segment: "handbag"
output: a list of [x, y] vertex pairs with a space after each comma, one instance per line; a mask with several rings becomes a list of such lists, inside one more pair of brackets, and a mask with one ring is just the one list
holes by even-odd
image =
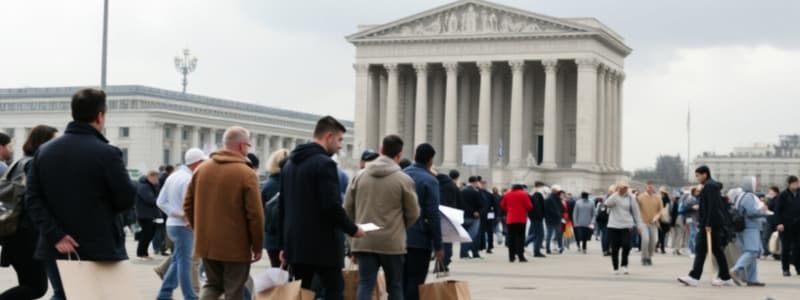
[[136, 282], [132, 265], [127, 260], [114, 262], [106, 261], [101, 262], [89, 261], [82, 261], [79, 256], [75, 253], [77, 260], [73, 260], [71, 255], [68, 256], [69, 260], [57, 260], [56, 262], [64, 290], [68, 299], [95, 300], [104, 300], [108, 299], [123, 300], [129, 300], [142, 299], [136, 286], [129, 283]]

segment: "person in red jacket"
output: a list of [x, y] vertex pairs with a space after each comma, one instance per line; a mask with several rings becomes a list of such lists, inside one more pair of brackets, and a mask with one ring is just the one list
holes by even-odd
[[508, 238], [509, 260], [513, 263], [518, 256], [519, 262], [528, 262], [524, 255], [525, 227], [526, 225], [528, 212], [533, 208], [530, 198], [525, 190], [525, 186], [521, 184], [515, 184], [509, 192], [504, 195], [501, 201], [501, 208], [506, 214], [506, 222], [508, 226]]

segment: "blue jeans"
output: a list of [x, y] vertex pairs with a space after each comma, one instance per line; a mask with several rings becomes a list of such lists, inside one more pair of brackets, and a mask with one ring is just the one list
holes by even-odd
[[160, 299], [171, 299], [173, 291], [179, 283], [184, 299], [194, 300], [198, 298], [193, 289], [191, 276], [192, 260], [193, 234], [192, 230], [184, 226], [167, 226], [166, 230], [168, 237], [174, 242], [174, 247], [172, 261], [164, 277], [158, 297]]
[[536, 221], [532, 221], [528, 233], [528, 237], [525, 242], [525, 246], [529, 245], [532, 241], [533, 245], [533, 251], [534, 255], [541, 255], [541, 246], [544, 239], [544, 226], [542, 220], [538, 220]]
[[53, 295], [49, 300], [66, 300], [66, 298], [60, 277], [60, 274], [55, 260], [49, 260], [45, 262], [46, 272], [51, 284], [53, 291]]
[[463, 258], [469, 256], [469, 251], [472, 251], [474, 259], [480, 257], [479, 250], [478, 252], [479, 244], [478, 235], [480, 227], [480, 220], [476, 218], [464, 218], [463, 226], [469, 234], [472, 241], [471, 243], [461, 243], [460, 256]]
[[696, 223], [691, 223], [693, 224], [689, 224], [689, 234], [688, 247], [690, 251], [691, 254], [696, 254], [695, 247], [696, 249], [696, 238], [698, 231], [698, 229]]
[[551, 253], [551, 249], [550, 244], [554, 237], [557, 242], [559, 252], [563, 249], [562, 239], [563, 233], [561, 229], [561, 223], [554, 223], [552, 224], [547, 224], [546, 250], [549, 255]]
[[757, 261], [758, 263], [759, 251], [743, 251], [740, 256], [735, 265], [733, 269], [737, 271], [744, 271], [745, 278], [744, 278], [746, 282], [758, 282]]
[[403, 289], [404, 255], [386, 255], [371, 253], [356, 252], [355, 255], [357, 259], [359, 268], [358, 267], [359, 279], [357, 297], [358, 300], [371, 300], [376, 284], [379, 268], [383, 268], [389, 300], [400, 300], [404, 299]]
[[599, 234], [600, 232], [601, 238], [600, 236], [601, 242], [601, 248], [603, 253], [607, 253], [609, 251], [608, 230], [607, 225], [599, 225], [597, 226]]

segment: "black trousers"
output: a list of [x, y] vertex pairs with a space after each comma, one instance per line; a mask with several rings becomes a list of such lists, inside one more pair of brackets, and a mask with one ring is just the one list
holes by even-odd
[[800, 273], [800, 228], [785, 228], [787, 229], [780, 233], [781, 245], [781, 255], [782, 271], [790, 271], [790, 265], [794, 265], [797, 272]]
[[622, 267], [628, 267], [628, 258], [631, 248], [631, 229], [623, 228], [625, 229], [612, 228], [608, 228], [608, 237], [610, 248], [611, 248], [612, 264], [614, 270], [618, 270], [620, 266], [620, 249], [622, 250], [621, 263]]
[[16, 272], [19, 285], [8, 289], [0, 295], [0, 299], [4, 300], [31, 299], [37, 299], [43, 297], [47, 290], [47, 278], [44, 265], [42, 262], [33, 258], [38, 237], [36, 231], [29, 229], [22, 229], [15, 235], [2, 242], [3, 247], [2, 252], [3, 262], [11, 265]]
[[659, 225], [658, 234], [658, 245], [657, 243], [658, 248], [660, 248], [662, 253], [666, 252], [665, 251], [666, 238], [666, 234], [669, 229], [669, 227], [663, 224], [662, 223], [660, 227]]
[[341, 268], [325, 267], [321, 266], [298, 264], [293, 264], [291, 267], [291, 272], [293, 277], [298, 280], [302, 280], [302, 288], [310, 290], [316, 274], [325, 292], [324, 300], [343, 300], [344, 282]]
[[[707, 238], [705, 228], [700, 227], [695, 240], [695, 257], [692, 271], [688, 274], [693, 278], [699, 280], [702, 275], [704, 265], [708, 251]], [[711, 251], [717, 261], [719, 272], [719, 279], [723, 280], [727, 280], [731, 279], [727, 262], [723, 249], [721, 233], [722, 229], [712, 229], [711, 234]]]
[[590, 228], [588, 227], [574, 227], [574, 233], [575, 239], [579, 249], [587, 250], [587, 243], [591, 238], [592, 232]]
[[496, 221], [487, 219], [481, 219], [481, 222], [479, 232], [479, 244], [480, 242], [479, 250], [493, 250], [494, 246], [494, 233], [496, 225]]
[[137, 251], [137, 257], [144, 257], [149, 256], [148, 252], [148, 248], [152, 240], [155, 233], [155, 224], [152, 219], [138, 219], [138, 222], [141, 227], [140, 235], [138, 240]]
[[526, 224], [508, 224], [508, 242], [509, 260], [512, 261], [516, 259], [514, 258], [519, 258], [520, 260], [524, 260], [525, 228]]
[[404, 290], [404, 295], [406, 300], [419, 300], [419, 285], [425, 284], [425, 282], [430, 265], [432, 255], [432, 251], [428, 249], [407, 248], [407, 253], [405, 257], [405, 268], [403, 284]]

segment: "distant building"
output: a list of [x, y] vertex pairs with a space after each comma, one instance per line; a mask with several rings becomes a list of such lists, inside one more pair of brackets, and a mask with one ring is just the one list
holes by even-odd
[[[111, 143], [122, 150], [125, 162], [132, 174], [154, 169], [167, 164], [183, 164], [183, 153], [191, 147], [199, 147], [208, 153], [221, 147], [223, 133], [226, 128], [235, 125], [244, 127], [252, 132], [251, 151], [259, 156], [264, 164], [271, 152], [280, 148], [291, 148], [310, 140], [316, 122], [321, 116], [240, 102], [136, 85], [107, 86], [108, 119], [104, 133]], [[0, 89], [0, 130], [15, 138], [15, 159], [22, 155], [22, 143], [32, 128], [40, 124], [57, 127], [62, 135], [66, 125], [71, 120], [70, 109], [70, 96], [82, 87], [52, 87], [48, 88], [28, 88]], [[340, 157], [344, 158], [346, 164], [353, 164], [348, 158], [353, 150], [352, 133], [353, 124], [349, 121], [342, 121], [348, 129]]]
[[800, 174], [800, 135], [781, 135], [779, 139], [779, 143], [774, 145], [766, 144], [756, 144], [746, 147], [735, 147], [731, 153], [724, 155], [720, 155], [713, 153], [703, 153], [694, 160], [694, 166], [706, 165], [710, 167], [714, 177], [725, 185], [725, 189], [737, 187], [741, 184], [742, 176], [755, 176], [758, 180], [759, 191], [766, 192], [769, 186], [775, 185], [785, 189], [787, 176]]

